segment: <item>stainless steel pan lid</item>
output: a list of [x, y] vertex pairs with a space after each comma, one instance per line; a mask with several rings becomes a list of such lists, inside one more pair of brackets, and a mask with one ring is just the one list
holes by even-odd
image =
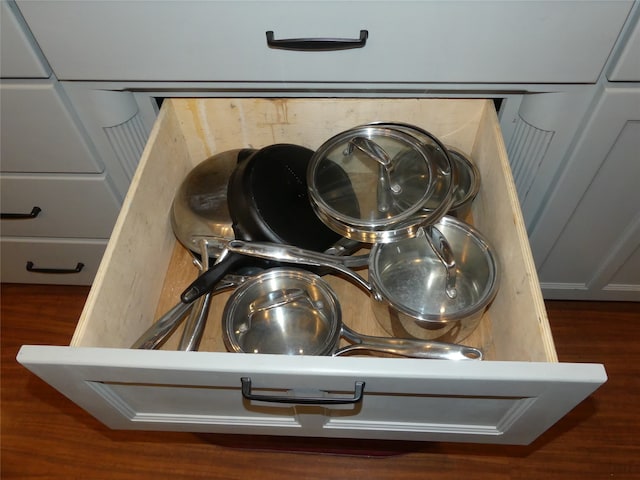
[[[326, 141], [315, 153], [311, 160], [307, 174], [310, 200], [318, 216], [329, 226], [346, 237], [369, 243], [386, 242], [412, 235], [412, 219], [435, 192], [431, 162], [427, 152], [413, 136], [397, 129], [374, 125], [364, 125], [347, 130]], [[321, 173], [338, 165], [347, 174], [345, 181], [326, 181], [327, 176]], [[346, 208], [347, 202], [341, 201], [348, 192], [355, 193], [359, 207], [354, 216], [353, 209]]]
[[320, 277], [302, 270], [287, 268], [276, 268], [264, 272], [238, 287], [226, 303], [222, 320], [223, 339], [228, 350], [235, 352], [298, 355], [328, 355], [334, 352], [340, 336], [340, 330], [342, 323], [340, 306], [334, 292]]

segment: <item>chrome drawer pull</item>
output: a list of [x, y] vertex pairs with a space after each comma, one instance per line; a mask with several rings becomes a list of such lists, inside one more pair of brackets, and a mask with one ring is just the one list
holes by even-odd
[[85, 265], [79, 261], [75, 268], [69, 269], [45, 268], [41, 268], [35, 267], [33, 262], [28, 261], [26, 265], [26, 270], [30, 272], [36, 273], [55, 274], [70, 274], [77, 273], [81, 272]]
[[42, 210], [39, 206], [34, 206], [30, 213], [0, 213], [0, 219], [29, 219], [36, 218]]
[[267, 44], [270, 48], [303, 51], [326, 51], [350, 49], [365, 47], [368, 36], [368, 30], [360, 30], [359, 38], [355, 39], [337, 38], [292, 38], [275, 40], [273, 31], [266, 31]]
[[365, 381], [356, 381], [354, 387], [354, 394], [351, 398], [333, 397], [305, 397], [252, 394], [251, 378], [242, 376], [241, 380], [243, 397], [250, 400], [279, 403], [298, 404], [311, 404], [328, 405], [353, 404], [361, 402], [363, 397]]

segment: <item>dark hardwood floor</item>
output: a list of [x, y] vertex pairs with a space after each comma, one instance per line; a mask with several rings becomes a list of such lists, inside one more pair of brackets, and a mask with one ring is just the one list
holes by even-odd
[[604, 363], [609, 376], [608, 382], [530, 446], [487, 446], [464, 444], [345, 441], [110, 430], [18, 364], [14, 357], [22, 344], [68, 344], [88, 291], [86, 287], [3, 285], [1, 292], [2, 375], [1, 380], [1, 479], [179, 479], [196, 478], [219, 479], [363, 479], [640, 479], [640, 303], [546, 302], [560, 361]]

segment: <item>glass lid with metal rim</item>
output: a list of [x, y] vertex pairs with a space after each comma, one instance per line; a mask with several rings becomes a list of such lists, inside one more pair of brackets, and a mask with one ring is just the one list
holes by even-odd
[[387, 243], [415, 235], [417, 225], [425, 222], [423, 216], [417, 215], [438, 191], [438, 176], [433, 167], [439, 163], [432, 158], [433, 152], [427, 148], [410, 132], [384, 125], [369, 124], [352, 128], [336, 135], [325, 142], [315, 153], [310, 162], [307, 174], [310, 200], [315, 212], [327, 225], [346, 237], [368, 243]]

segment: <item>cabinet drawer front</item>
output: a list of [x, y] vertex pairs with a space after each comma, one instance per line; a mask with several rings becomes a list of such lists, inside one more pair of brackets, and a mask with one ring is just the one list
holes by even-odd
[[78, 237], [108, 239], [120, 209], [120, 203], [103, 176], [79, 175], [1, 175], [0, 180], [1, 189], [0, 196], [3, 214], [30, 214], [36, 206], [41, 210], [33, 218], [1, 219], [2, 236], [34, 236], [71, 238]]
[[5, 0], [1, 0], [0, 5], [0, 75], [4, 78], [48, 78], [51, 72], [34, 40], [23, 21], [13, 7]]
[[2, 124], [0, 150], [2, 161], [0, 168], [4, 172], [51, 172], [74, 173], [96, 173], [104, 170], [69, 106], [58, 84], [51, 80], [37, 81], [3, 81], [0, 87], [0, 94], [2, 102], [1, 117]]
[[[65, 80], [94, 79], [117, 80], [321, 82], [475, 82], [528, 83], [595, 82], [632, 5], [632, 1], [558, 2], [415, 2], [341, 1], [327, 2], [231, 1], [63, 2], [19, 1], [23, 13], [58, 77]], [[358, 38], [360, 30], [368, 30], [369, 37], [364, 48], [338, 51], [299, 52], [268, 48], [265, 33], [273, 30], [275, 39], [306, 38]]]
[[91, 285], [95, 276], [107, 243], [106, 240], [25, 238], [5, 238], [1, 242], [0, 256], [1, 260], [1, 281], [8, 283], [60, 284], [77, 285]]
[[[327, 357], [297, 357], [295, 362], [288, 361], [286, 356], [234, 354], [234, 362], [227, 362], [228, 354], [202, 353], [197, 359], [177, 352], [51, 347], [23, 347], [18, 356], [19, 361], [112, 428], [154, 429], [228, 433], [383, 439], [458, 441], [486, 443], [527, 444], [558, 420], [571, 406], [582, 400], [607, 379], [602, 365], [498, 362], [489, 365], [402, 359], [344, 358], [338, 365]], [[290, 403], [245, 399], [241, 389], [242, 378], [251, 378], [255, 394], [289, 398]], [[307, 405], [295, 401], [310, 397], [324, 399], [343, 399], [345, 403], [339, 405], [317, 404]], [[362, 397], [354, 399], [354, 384], [362, 383]]]

